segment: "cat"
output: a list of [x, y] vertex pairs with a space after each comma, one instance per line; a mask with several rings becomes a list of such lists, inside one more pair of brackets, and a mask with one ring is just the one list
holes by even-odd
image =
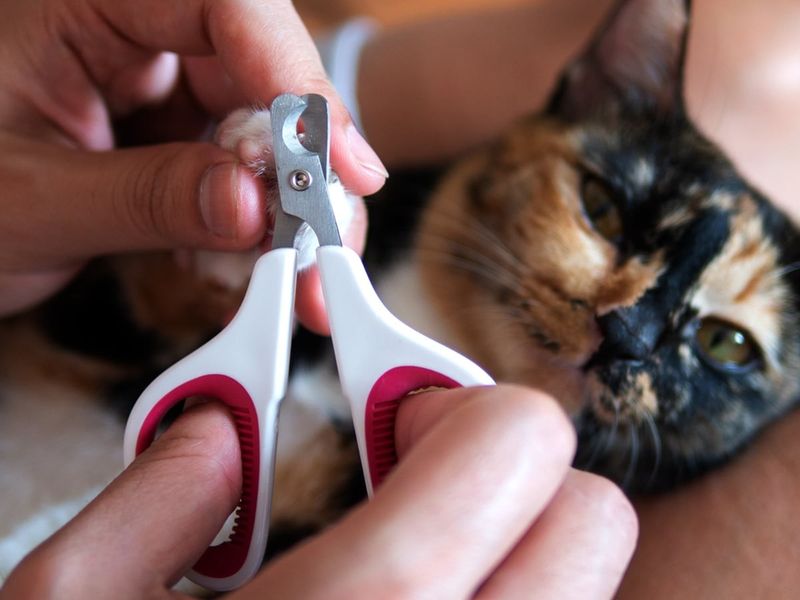
[[445, 177], [424, 211], [414, 247], [426, 295], [465, 351], [498, 379], [526, 383], [545, 390], [564, 403], [572, 415], [580, 441], [575, 465], [607, 476], [632, 493], [665, 489], [720, 464], [742, 448], [764, 425], [793, 406], [799, 391], [798, 301], [800, 240], [792, 222], [738, 174], [729, 160], [691, 124], [683, 103], [682, 84], [690, 6], [682, 0], [630, 0], [620, 2], [584, 53], [567, 68], [545, 112], [522, 121], [493, 144], [466, 159]]
[[[497, 379], [531, 385], [554, 395], [572, 416], [579, 438], [576, 466], [604, 474], [632, 493], [666, 489], [717, 466], [743, 448], [765, 425], [793, 407], [800, 390], [800, 315], [798, 308], [800, 237], [790, 220], [738, 174], [729, 160], [690, 123], [681, 95], [690, 7], [684, 0], [620, 0], [585, 50], [567, 67], [546, 109], [523, 119], [492, 142], [439, 171], [395, 174], [377, 200], [369, 201], [371, 227], [364, 258], [380, 296], [399, 318], [475, 359]], [[35, 518], [26, 522], [19, 511], [0, 519], [0, 558], [6, 539], [24, 548], [58, 524], [55, 518], [38, 528], [37, 514], [64, 508], [65, 515], [113, 475], [106, 459], [121, 457], [121, 418], [114, 426], [107, 417], [113, 405], [123, 418], [142, 389], [163, 369], [220, 330], [240, 299], [252, 257], [199, 254], [178, 261], [168, 253], [98, 259], [57, 296], [36, 310], [2, 324], [0, 425], [0, 458], [23, 465], [12, 473], [18, 479], [63, 461], [53, 485], [70, 488], [63, 504], [31, 493], [20, 501]], [[329, 523], [365, 494], [346, 403], [339, 392], [328, 341], [300, 329], [294, 339], [289, 393], [282, 409], [270, 554]], [[269, 126], [264, 112], [239, 113], [224, 125], [222, 142], [261, 170]], [[65, 457], [77, 455], [64, 436], [83, 445], [81, 459], [71, 466]], [[242, 127], [256, 132], [259, 149], [243, 143]], [[20, 433], [20, 423], [36, 423], [33, 432]], [[64, 484], [74, 475], [82, 478], [77, 487]], [[48, 437], [61, 442], [47, 454]], [[23, 524], [7, 528], [9, 518]]]

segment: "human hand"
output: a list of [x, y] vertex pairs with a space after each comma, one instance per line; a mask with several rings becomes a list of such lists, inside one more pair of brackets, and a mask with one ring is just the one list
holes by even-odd
[[[4, 3], [4, 17], [0, 25], [0, 48], [4, 67], [0, 72], [0, 181], [3, 185], [3, 218], [0, 224], [0, 315], [17, 312], [49, 296], [67, 282], [89, 257], [107, 253], [177, 247], [235, 250], [249, 248], [264, 238], [266, 228], [263, 192], [258, 181], [228, 153], [208, 143], [161, 143], [198, 138], [215, 118], [246, 102], [268, 102], [282, 91], [323, 93], [332, 103], [331, 163], [349, 190], [361, 195], [375, 192], [384, 182], [381, 163], [352, 126], [348, 115], [326, 78], [311, 40], [289, 0], [191, 0], [173, 3], [159, 0], [77, 0], [66, 2], [19, 0]], [[301, 317], [314, 319], [322, 310], [318, 294], [300, 306]], [[159, 143], [122, 150], [115, 149], [115, 134], [134, 143]]]
[[[571, 425], [554, 402], [534, 391], [507, 386], [427, 393], [405, 400], [398, 415], [397, 440], [401, 461], [370, 502], [363, 503], [337, 524], [268, 565], [251, 583], [231, 595], [234, 599], [261, 596], [286, 598], [449, 597], [604, 598], [613, 595], [633, 550], [637, 528], [635, 515], [621, 492], [607, 480], [569, 469], [575, 443]], [[61, 597], [98, 597], [131, 598], [170, 596], [169, 588], [206, 548], [237, 501], [241, 482], [238, 447], [232, 422], [221, 406], [209, 403], [191, 408], [80, 515], [36, 550], [12, 573], [0, 597], [47, 597], [56, 589]]]

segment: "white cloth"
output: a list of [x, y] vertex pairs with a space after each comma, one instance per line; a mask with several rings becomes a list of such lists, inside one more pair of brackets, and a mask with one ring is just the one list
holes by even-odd
[[377, 32], [378, 26], [375, 21], [367, 18], [357, 18], [348, 21], [328, 34], [316, 40], [317, 46], [324, 66], [331, 81], [351, 115], [355, 126], [363, 133], [357, 96], [358, 70], [361, 53], [364, 47]]

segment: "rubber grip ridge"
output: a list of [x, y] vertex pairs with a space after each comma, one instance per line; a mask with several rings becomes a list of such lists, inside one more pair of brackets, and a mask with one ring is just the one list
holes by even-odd
[[253, 534], [256, 513], [260, 455], [258, 421], [253, 402], [244, 387], [232, 378], [222, 374], [210, 374], [193, 379], [177, 387], [155, 404], [143, 422], [136, 443], [137, 456], [149, 447], [153, 440], [158, 426], [167, 411], [181, 401], [194, 396], [209, 397], [224, 403], [232, 414], [239, 439], [242, 467], [242, 494], [236, 509], [235, 523], [230, 538], [221, 544], [209, 547], [194, 566], [193, 570], [202, 575], [215, 578], [225, 578], [233, 575], [241, 569], [246, 559]]
[[395, 425], [400, 403], [411, 393], [431, 387], [445, 388], [449, 389], [463, 387], [458, 382], [435, 371], [417, 366], [398, 366], [389, 370], [376, 380], [369, 393], [365, 409], [365, 434], [369, 473], [373, 491], [379, 486], [398, 461], [395, 440]]

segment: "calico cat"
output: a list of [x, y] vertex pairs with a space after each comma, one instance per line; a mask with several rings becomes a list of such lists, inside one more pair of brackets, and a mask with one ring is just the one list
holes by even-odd
[[[682, 0], [621, 0], [584, 52], [566, 70], [546, 110], [521, 121], [496, 140], [447, 168], [442, 178], [428, 172], [393, 176], [379, 199], [370, 202], [370, 235], [364, 259], [387, 306], [404, 321], [474, 358], [497, 379], [536, 386], [558, 398], [573, 417], [580, 438], [576, 466], [607, 475], [631, 493], [667, 488], [707, 470], [736, 453], [766, 424], [792, 407], [800, 389], [800, 316], [798, 304], [800, 237], [789, 219], [739, 176], [730, 161], [690, 123], [683, 104], [681, 87], [690, 5]], [[123, 415], [147, 383], [160, 371], [215, 333], [239, 301], [250, 259], [238, 257], [201, 258], [202, 269], [187, 268], [168, 254], [98, 260], [56, 298], [29, 314], [3, 323], [0, 365], [6, 397], [22, 394], [32, 406], [47, 414], [47, 401], [69, 389], [82, 398], [104, 398], [93, 419], [113, 402]], [[364, 495], [346, 404], [339, 393], [328, 342], [301, 330], [295, 336], [289, 394], [282, 410], [270, 552], [324, 525]], [[53, 427], [74, 428], [77, 439], [95, 439], [90, 430], [61, 419]], [[247, 124], [268, 135], [268, 119], [259, 112]], [[26, 442], [3, 426], [0, 439]], [[95, 486], [114, 475], [99, 467]], [[226, 145], [235, 149], [242, 135], [233, 135]], [[3, 463], [14, 458], [0, 449]], [[85, 461], [74, 472], [88, 471]]]
[[741, 177], [723, 154], [690, 123], [681, 97], [689, 5], [680, 0], [631, 0], [620, 3], [583, 55], [567, 69], [545, 112], [521, 122], [494, 144], [462, 162], [445, 179], [425, 210], [414, 250], [428, 296], [466, 350], [499, 379], [525, 383], [544, 389], [569, 406], [579, 435], [578, 466], [606, 475], [631, 492], [666, 488], [722, 462], [746, 444], [763, 425], [790, 408], [798, 396], [798, 265], [800, 238], [789, 220]]

